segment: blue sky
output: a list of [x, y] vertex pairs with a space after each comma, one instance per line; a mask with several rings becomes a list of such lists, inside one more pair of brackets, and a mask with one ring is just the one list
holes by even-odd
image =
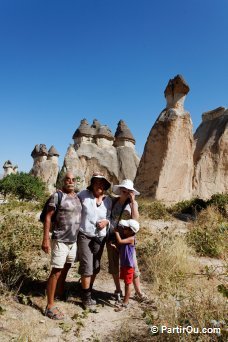
[[53, 143], [60, 153], [60, 165], [62, 165], [65, 152], [72, 141], [72, 136], [82, 119], [86, 117], [90, 124], [95, 117], [103, 124], [107, 124], [114, 134], [120, 118], [126, 121], [136, 140], [136, 151], [141, 155], [149, 132], [159, 114], [165, 106], [164, 90], [169, 79], [181, 73], [191, 88], [185, 103], [185, 108], [190, 112], [195, 130], [200, 123], [202, 113], [220, 106], [228, 107], [228, 0], [156, 0], [0, 0], [0, 125], [0, 169], [7, 159], [18, 165], [20, 171], [29, 171], [34, 163], [30, 155], [35, 144], [44, 143], [49, 148]]

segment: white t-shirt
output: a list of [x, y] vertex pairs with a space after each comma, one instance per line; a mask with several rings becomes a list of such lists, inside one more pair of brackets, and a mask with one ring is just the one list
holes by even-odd
[[102, 202], [98, 207], [96, 203], [96, 199], [92, 192], [86, 189], [78, 193], [78, 196], [81, 202], [82, 206], [82, 214], [81, 218], [80, 231], [86, 235], [90, 237], [98, 236], [102, 237], [106, 236], [107, 229], [109, 224], [101, 230], [96, 228], [96, 223], [102, 219], [106, 219], [110, 221], [111, 210], [112, 206], [112, 202], [111, 198], [107, 196], [103, 198]]

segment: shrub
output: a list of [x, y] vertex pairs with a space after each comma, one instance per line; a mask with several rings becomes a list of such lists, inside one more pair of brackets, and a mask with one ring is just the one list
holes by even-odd
[[30, 174], [22, 172], [15, 174], [11, 174], [0, 180], [0, 192], [5, 195], [3, 196], [10, 195], [14, 195], [23, 200], [39, 200], [43, 199], [46, 195], [45, 189], [46, 191], [45, 185], [39, 178], [35, 177]]
[[173, 214], [181, 214], [179, 213], [194, 215], [199, 212], [203, 209], [205, 209], [207, 205], [207, 202], [201, 199], [197, 198], [194, 198], [196, 199], [182, 201], [177, 203], [169, 208], [168, 209], [169, 212]]
[[[36, 278], [37, 274], [42, 274], [43, 270], [43, 266], [42, 264], [38, 267], [37, 262], [37, 258], [39, 258], [41, 242], [42, 240], [42, 231], [40, 223], [36, 220], [37, 204], [22, 202], [10, 202], [1, 206], [0, 207], [0, 233], [1, 237], [0, 252], [0, 277], [1, 291], [4, 291], [4, 288], [9, 289], [14, 289], [21, 285], [24, 280], [28, 278]], [[15, 207], [13, 205], [17, 203]]]
[[217, 257], [224, 257], [227, 249], [228, 239], [228, 223], [216, 207], [211, 206], [206, 209], [200, 213], [196, 222], [192, 226], [186, 237], [189, 245], [193, 246], [197, 253], [202, 256]]
[[208, 202], [208, 205], [212, 205], [216, 206], [222, 215], [226, 217], [228, 216], [228, 194], [214, 194]]
[[160, 219], [165, 219], [165, 220], [170, 218], [170, 216], [165, 205], [162, 203], [158, 201], [154, 201], [146, 199], [139, 199], [139, 212], [143, 217], [148, 218], [155, 220]]
[[198, 198], [195, 198], [191, 200], [187, 200], [179, 202], [172, 206], [168, 208], [168, 212], [174, 214], [178, 214], [180, 213], [194, 215], [198, 214], [202, 209], [206, 209], [207, 207], [212, 205], [216, 207], [223, 215], [223, 216], [227, 216], [228, 200], [228, 194], [214, 194], [210, 199], [206, 201], [202, 199]]

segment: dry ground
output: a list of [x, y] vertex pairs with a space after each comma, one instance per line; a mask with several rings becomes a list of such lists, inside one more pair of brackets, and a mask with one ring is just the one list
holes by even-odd
[[[215, 334], [196, 336], [191, 335], [166, 334], [151, 336], [150, 327], [158, 322], [169, 326], [177, 317], [178, 310], [180, 311], [181, 300], [177, 298], [173, 300], [175, 296], [170, 292], [161, 291], [160, 286], [153, 285], [150, 281], [142, 281], [142, 287], [151, 300], [146, 304], [137, 302], [131, 299], [129, 309], [121, 312], [114, 312], [114, 302], [110, 297], [114, 290], [114, 285], [112, 279], [107, 273], [107, 256], [104, 254], [102, 271], [97, 278], [95, 285], [95, 296], [99, 302], [94, 313], [81, 308], [80, 287], [78, 282], [77, 265], [71, 269], [67, 282], [67, 287], [69, 294], [67, 302], [60, 302], [56, 303], [66, 316], [64, 321], [54, 321], [42, 315], [46, 304], [45, 291], [45, 282], [35, 282], [24, 288], [23, 293], [18, 297], [7, 294], [0, 299], [0, 341], [31, 342], [89, 341], [166, 341], [225, 341], [224, 337]], [[214, 289], [219, 283], [217, 275], [224, 272], [224, 261], [210, 258], [200, 258], [192, 254], [189, 258], [195, 268], [196, 272], [202, 267], [215, 267], [215, 272], [207, 276], [196, 277], [193, 283], [189, 279], [189, 286], [199, 293], [201, 288], [203, 297], [207, 290]], [[152, 239], [157, 234], [164, 231], [168, 234], [181, 236], [188, 231], [188, 223], [176, 220], [168, 221], [147, 219], [141, 222], [143, 239], [147, 240]], [[221, 296], [218, 306], [222, 308], [226, 299]], [[194, 305], [187, 299], [190, 311], [194, 310]], [[42, 255], [40, 261], [47, 257]], [[209, 310], [212, 303], [209, 303]]]

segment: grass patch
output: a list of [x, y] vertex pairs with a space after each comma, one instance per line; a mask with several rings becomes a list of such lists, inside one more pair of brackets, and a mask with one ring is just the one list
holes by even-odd
[[[141, 241], [137, 247], [137, 254], [143, 280], [147, 281], [158, 310], [155, 310], [148, 305], [144, 310], [143, 317], [148, 327], [153, 325], [158, 326], [166, 325], [168, 328], [173, 327], [180, 326], [184, 327], [189, 326], [201, 328], [205, 327], [210, 328], [217, 326], [221, 327], [221, 338], [215, 334], [210, 335], [213, 341], [222, 341], [226, 334], [226, 314], [227, 310], [226, 305], [225, 298], [227, 294], [227, 289], [225, 284], [223, 271], [225, 266], [218, 273], [218, 269], [212, 270], [207, 266], [202, 266], [197, 259], [196, 254], [191, 246], [188, 245], [185, 236], [180, 235], [172, 235], [166, 232], [162, 232], [150, 237]], [[154, 341], [177, 341], [179, 335], [175, 334], [164, 334], [158, 333], [158, 335], [151, 337]], [[190, 335], [182, 334], [183, 341], [199, 341], [199, 335]], [[208, 341], [208, 335], [204, 335], [200, 341]]]
[[40, 257], [41, 253], [41, 249], [40, 249], [43, 231], [41, 225], [36, 217], [38, 210], [38, 205], [34, 203], [30, 203], [14, 201], [8, 203], [0, 206], [0, 233], [1, 237], [0, 252], [0, 281], [1, 291], [14, 289], [21, 285], [24, 279], [29, 278], [36, 279], [40, 273], [41, 269], [37, 266], [36, 259]]
[[139, 212], [142, 217], [143, 215], [143, 218], [147, 218], [155, 220], [160, 219], [162, 219], [167, 220], [171, 218], [171, 216], [167, 209], [167, 207], [162, 203], [158, 201], [152, 201], [148, 199], [143, 198], [139, 198], [138, 202], [139, 206]]
[[196, 222], [194, 222], [190, 228], [190, 230], [186, 237], [187, 241], [189, 245], [193, 246], [197, 253], [201, 256], [206, 256], [220, 258], [227, 258], [228, 234], [228, 221], [224, 217], [219, 209], [213, 206], [209, 206], [209, 207], [200, 213]]
[[182, 236], [175, 236], [163, 232], [153, 239], [148, 239], [142, 243], [137, 248], [137, 252], [144, 279], [150, 283], [155, 283], [158, 288], [162, 291], [165, 289], [174, 289], [183, 282], [187, 274], [194, 270], [190, 257], [193, 253], [190, 247], [188, 247]]

